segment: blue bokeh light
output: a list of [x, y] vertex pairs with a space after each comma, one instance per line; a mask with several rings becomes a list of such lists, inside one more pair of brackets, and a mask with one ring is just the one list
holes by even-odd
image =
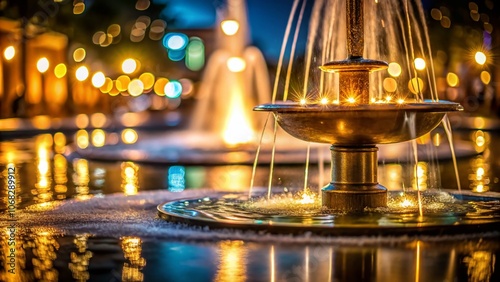
[[182, 33], [169, 33], [164, 36], [163, 40], [163, 44], [167, 49], [172, 50], [184, 50], [187, 45], [189, 41], [188, 36]]
[[173, 99], [180, 97], [182, 94], [182, 89], [183, 91], [182, 85], [179, 81], [173, 80], [172, 80], [166, 84], [164, 91], [166, 96]]

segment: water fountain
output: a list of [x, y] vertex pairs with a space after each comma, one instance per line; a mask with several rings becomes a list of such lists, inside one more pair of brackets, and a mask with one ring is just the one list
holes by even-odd
[[[247, 106], [270, 102], [271, 95], [268, 69], [263, 55], [258, 48], [249, 45], [249, 28], [245, 0], [229, 0], [224, 10], [219, 11], [215, 30], [216, 46], [207, 63], [195, 97], [196, 103], [185, 129], [175, 129], [160, 133], [141, 136], [134, 144], [118, 144], [74, 149], [80, 156], [92, 159], [117, 160], [128, 160], [158, 163], [217, 163], [252, 163], [254, 159], [254, 152], [258, 144], [260, 131], [265, 122], [265, 117], [255, 113]], [[303, 162], [305, 155], [306, 143], [284, 134], [279, 158], [290, 162]], [[269, 162], [271, 153], [271, 141], [268, 137], [261, 149], [260, 162]]]
[[283, 195], [271, 197], [269, 188], [267, 197], [249, 199], [247, 196], [222, 194], [217, 196], [169, 202], [158, 206], [160, 216], [170, 221], [213, 227], [238, 228], [276, 232], [312, 232], [340, 234], [358, 234], [439, 233], [444, 231], [448, 233], [477, 232], [479, 226], [483, 230], [495, 230], [499, 227], [498, 198], [496, 194], [477, 196], [466, 192], [456, 193], [441, 191], [422, 192], [417, 185], [416, 191], [404, 191], [390, 192], [377, 182], [377, 144], [389, 144], [413, 140], [431, 131], [439, 125], [447, 112], [459, 111], [463, 108], [459, 104], [445, 101], [412, 99], [392, 101], [381, 101], [371, 94], [370, 73], [389, 67], [386, 62], [364, 58], [364, 0], [347, 0], [345, 4], [347, 39], [347, 59], [325, 63], [320, 67], [322, 71], [338, 75], [339, 94], [333, 103], [308, 103], [306, 99], [295, 102], [287, 101], [257, 106], [254, 110], [274, 113], [276, 121], [284, 130], [296, 138], [311, 142], [331, 144], [331, 181], [322, 191], [320, 197], [307, 191], [301, 192], [297, 196]]

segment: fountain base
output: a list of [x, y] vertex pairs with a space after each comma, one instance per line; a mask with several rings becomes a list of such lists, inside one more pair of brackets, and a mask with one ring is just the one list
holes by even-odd
[[347, 212], [357, 212], [362, 211], [366, 208], [371, 208], [386, 207], [387, 203], [387, 189], [377, 183], [377, 170], [378, 166], [377, 157], [378, 148], [374, 145], [358, 146], [336, 146], [334, 145], [330, 147], [331, 153], [331, 183], [322, 190], [322, 205], [332, 210]]
[[336, 185], [330, 184], [322, 189], [322, 204], [328, 208], [328, 209], [346, 212], [361, 212], [366, 208], [372, 208], [385, 207], [387, 204], [387, 189], [381, 185], [376, 185], [367, 189], [367, 187], [363, 185], [358, 187], [355, 185], [349, 185], [348, 189], [343, 189]]

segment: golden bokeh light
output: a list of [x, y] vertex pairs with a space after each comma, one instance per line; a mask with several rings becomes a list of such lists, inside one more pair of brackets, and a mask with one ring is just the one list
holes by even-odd
[[102, 113], [98, 112], [93, 114], [92, 114], [90, 118], [91, 125], [95, 128], [99, 128], [103, 127], [106, 123], [107, 119], [105, 115]]
[[451, 24], [451, 19], [449, 17], [445, 16], [443, 16], [440, 22], [442, 27], [445, 28], [450, 28]]
[[137, 68], [137, 64], [136, 60], [135, 60], [131, 58], [127, 58], [129, 59], [125, 59], [122, 64], [122, 69], [123, 73], [127, 74], [131, 74], [135, 72]]
[[431, 17], [435, 20], [439, 21], [441, 20], [443, 16], [442, 17], [442, 12], [438, 9], [437, 8], [433, 8], [431, 11]]
[[16, 53], [16, 50], [14, 46], [8, 46], [4, 51], [3, 55], [6, 60], [9, 61], [13, 59]]
[[413, 78], [409, 81], [408, 86], [409, 90], [414, 94], [421, 94], [424, 89], [425, 85], [424, 81], [420, 78]]
[[43, 74], [44, 73], [48, 70], [50, 64], [49, 63], [48, 59], [45, 57], [43, 57], [38, 60], [36, 65], [39, 72]]
[[254, 140], [254, 132], [252, 126], [251, 120], [246, 111], [245, 110], [246, 106], [245, 106], [242, 93], [234, 93], [231, 98], [228, 102], [229, 113], [228, 114], [228, 118], [226, 119], [223, 131], [223, 139], [225, 143], [229, 146], [236, 146], [242, 144], [246, 144]]
[[122, 92], [118, 89], [121, 89], [121, 85], [120, 81], [115, 80], [111, 82], [113, 82], [113, 85], [111, 89], [108, 93], [110, 93], [108, 94], [112, 96], [116, 96]]
[[83, 149], [87, 148], [89, 144], [89, 136], [87, 131], [82, 129], [83, 130], [78, 130], [76, 134], [76, 143], [78, 147], [78, 148]]
[[458, 75], [452, 72], [449, 72], [447, 75], [446, 79], [449, 86], [451, 87], [455, 87], [459, 85], [459, 79]]
[[81, 62], [85, 59], [86, 55], [86, 50], [83, 48], [78, 48], [74, 50], [73, 55], [73, 60], [76, 62]]
[[92, 131], [91, 136], [91, 141], [93, 146], [96, 147], [101, 147], [105, 145], [106, 137], [106, 136], [105, 132], [101, 129], [96, 129]]
[[148, 72], [144, 73], [139, 76], [139, 80], [142, 81], [145, 90], [149, 90], [154, 87], [155, 81], [155, 77], [152, 73]]
[[428, 163], [424, 162], [418, 162], [416, 166], [416, 175], [413, 176], [413, 189], [416, 190], [420, 191], [427, 190], [428, 186], [428, 176], [429, 172]]
[[154, 85], [154, 89], [153, 89], [156, 94], [160, 96], [165, 96], [165, 92], [164, 91], [165, 87], [169, 81], [167, 78], [166, 78], [161, 77], [157, 79]]
[[140, 95], [143, 93], [144, 89], [144, 85], [142, 81], [138, 79], [133, 79], [128, 85], [128, 92], [130, 95], [135, 97]]
[[89, 124], [89, 117], [85, 114], [78, 114], [75, 119], [75, 123], [77, 127], [81, 129], [87, 127]]
[[92, 79], [92, 85], [97, 88], [99, 88], [103, 86], [106, 82], [106, 78], [103, 72], [98, 72], [93, 75], [91, 81]]
[[111, 78], [107, 77], [106, 76], [104, 84], [100, 87], [100, 91], [103, 93], [109, 93], [113, 88], [113, 82]]
[[424, 70], [426, 67], [426, 63], [424, 59], [420, 58], [416, 58], [414, 61], [414, 65], [417, 70]]
[[388, 77], [383, 80], [383, 86], [384, 90], [391, 93], [396, 91], [397, 89], [397, 83], [395, 79], [390, 77]]
[[89, 75], [89, 71], [87, 67], [85, 66], [81, 66], [76, 70], [75, 75], [76, 79], [81, 82], [86, 80], [87, 79]]
[[223, 33], [229, 36], [235, 35], [238, 31], [239, 29], [239, 25], [238, 21], [234, 20], [225, 20], [221, 22], [221, 26]]
[[124, 144], [132, 144], [136, 143], [138, 139], [138, 135], [136, 131], [134, 129], [128, 128], [126, 129], [124, 129], [121, 134], [121, 138]]
[[227, 66], [230, 71], [235, 73], [244, 71], [246, 67], [246, 63], [244, 59], [240, 57], [232, 57], [227, 60]]
[[77, 15], [82, 14], [85, 10], [85, 3], [83, 2], [77, 2], [79, 3], [75, 3], [73, 9], [73, 14]]
[[63, 63], [61, 63], [57, 65], [56, 66], [54, 69], [54, 75], [58, 78], [63, 78], [67, 73], [67, 68], [65, 64]]
[[487, 57], [485, 53], [481, 51], [479, 51], [475, 53], [474, 58], [477, 64], [478, 63], [480, 65], [484, 65], [486, 63], [487, 59]]
[[480, 75], [480, 78], [483, 83], [487, 85], [491, 82], [491, 74], [487, 71], [482, 71]]
[[107, 29], [107, 34], [111, 35], [113, 37], [117, 37], [121, 32], [121, 26], [117, 24], [111, 24]]
[[120, 75], [116, 80], [115, 86], [120, 92], [127, 91], [129, 84], [131, 81], [130, 77], [126, 75]]
[[398, 77], [400, 76], [402, 72], [402, 68], [401, 68], [400, 64], [396, 63], [397, 62], [393, 62], [391, 63], [390, 63], [387, 70], [389, 74], [393, 77]]

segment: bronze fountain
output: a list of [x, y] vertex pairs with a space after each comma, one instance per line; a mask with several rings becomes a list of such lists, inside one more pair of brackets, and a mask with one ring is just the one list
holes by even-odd
[[[339, 102], [334, 104], [292, 102], [288, 101], [257, 106], [254, 110], [274, 113], [276, 121], [285, 131], [295, 137], [306, 141], [331, 144], [331, 182], [321, 190], [321, 202], [308, 207], [300, 201], [295, 201], [285, 209], [271, 207], [275, 202], [273, 197], [249, 198], [247, 194], [221, 193], [201, 198], [172, 201], [158, 205], [159, 216], [168, 221], [213, 228], [225, 228], [257, 231], [262, 230], [272, 233], [298, 233], [311, 232], [319, 234], [348, 235], [361, 235], [454, 234], [499, 231], [500, 215], [497, 208], [499, 197], [497, 193], [478, 195], [469, 192], [427, 191], [389, 191], [378, 183], [377, 171], [378, 165], [377, 144], [389, 144], [413, 140], [431, 131], [439, 125], [446, 113], [463, 110], [460, 104], [446, 101], [410, 100], [400, 103], [377, 103], [370, 100], [370, 73], [388, 68], [387, 62], [363, 58], [364, 42], [363, 19], [363, 0], [346, 0], [347, 30], [347, 59], [328, 63], [320, 67], [322, 71], [339, 74]], [[405, 197], [414, 197], [418, 195], [418, 208], [406, 208]], [[275, 198], [280, 205], [290, 199], [277, 194]], [[421, 197], [436, 208], [422, 208]]]
[[[462, 106], [457, 103], [442, 101], [430, 102], [381, 104], [371, 103], [369, 91], [369, 77], [371, 72], [386, 69], [389, 65], [385, 62], [363, 58], [364, 43], [363, 0], [346, 0], [347, 28], [347, 51], [349, 55], [346, 60], [330, 62], [320, 67], [322, 71], [339, 74], [339, 105], [306, 104], [294, 103], [268, 104], [257, 106], [256, 111], [272, 111], [281, 127], [292, 136], [306, 141], [332, 144], [331, 149], [331, 183], [322, 190], [322, 204], [331, 209], [343, 211], [360, 211], [367, 207], [373, 208], [386, 206], [388, 190], [377, 182], [377, 148], [375, 144], [387, 144], [407, 141], [418, 138], [437, 127], [447, 112], [462, 110]], [[415, 128], [410, 131], [410, 126]], [[414, 121], [409, 123], [410, 118]]]

